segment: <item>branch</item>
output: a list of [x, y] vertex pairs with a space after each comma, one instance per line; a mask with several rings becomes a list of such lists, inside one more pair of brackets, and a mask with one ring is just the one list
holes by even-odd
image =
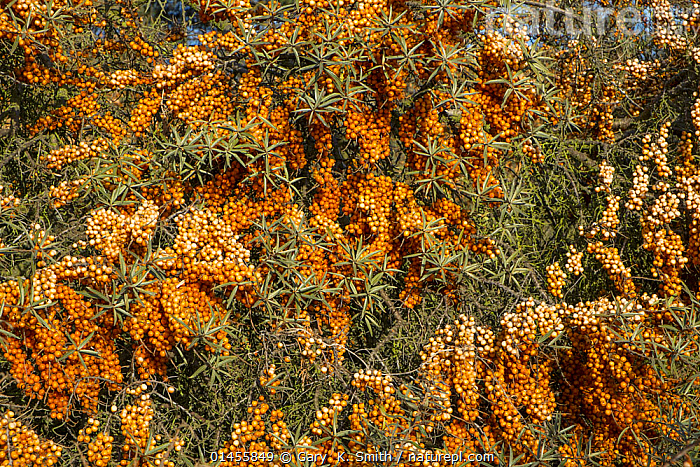
[[700, 446], [700, 436], [694, 440], [694, 441], [687, 445], [662, 465], [661, 467], [670, 467], [680, 460], [683, 456], [687, 455], [690, 451], [699, 446]]
[[584, 153], [576, 150], [572, 148], [566, 148], [565, 150], [572, 156], [580, 162], [590, 169], [594, 169], [598, 167], [598, 163], [597, 163], [587, 155]]
[[27, 149], [33, 145], [38, 142], [43, 141], [49, 136], [45, 135], [38, 135], [33, 138], [23, 143], [14, 151], [10, 154], [5, 157], [0, 163], [0, 167], [4, 166], [5, 164], [18, 155], [23, 151]]
[[382, 347], [388, 342], [393, 339], [397, 332], [399, 327], [402, 327], [405, 323], [404, 319], [395, 307], [393, 303], [384, 290], [380, 290], [379, 293], [382, 299], [387, 305], [396, 319], [396, 322], [385, 336], [376, 344], [367, 361], [372, 362]]
[[539, 2], [533, 1], [524, 1], [523, 4], [553, 11], [553, 12], [561, 14], [568, 16], [572, 16], [573, 18], [578, 19], [581, 21], [583, 20], [572, 13], [574, 12], [563, 10], [565, 9], [558, 8], [551, 4], [547, 4]]

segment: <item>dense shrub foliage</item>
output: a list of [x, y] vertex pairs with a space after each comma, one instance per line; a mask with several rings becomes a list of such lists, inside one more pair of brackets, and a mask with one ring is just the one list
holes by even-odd
[[[462, 465], [611, 466], [692, 465], [700, 438], [697, 416], [700, 236], [700, 109], [696, 31], [700, 10], [659, 0], [644, 2], [607, 1], [599, 7], [643, 11], [650, 19], [632, 35], [611, 19], [575, 40], [555, 32], [572, 24], [561, 12], [589, 10], [591, 4], [525, 5], [559, 12], [550, 29], [535, 35], [496, 1], [302, 0], [291, 3], [212, 0], [186, 4], [117, 0], [0, 0], [0, 343], [0, 405], [0, 466], [22, 466], [369, 465], [457, 465], [440, 454], [463, 453]], [[467, 460], [468, 454], [494, 454], [485, 462]]]

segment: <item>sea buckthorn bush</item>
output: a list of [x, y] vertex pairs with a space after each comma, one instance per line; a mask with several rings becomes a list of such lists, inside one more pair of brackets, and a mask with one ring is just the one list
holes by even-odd
[[[477, 454], [494, 454], [493, 465], [661, 466], [693, 461], [697, 444], [698, 248], [697, 99], [695, 9], [674, 28], [670, 2], [645, 2], [658, 28], [637, 38], [603, 37], [595, 41], [532, 37], [494, 1], [446, 2], [357, 1], [172, 2], [0, 0], [0, 158], [0, 404], [0, 465], [166, 466], [239, 464], [235, 453], [292, 452], [293, 465], [310, 452], [324, 457], [323, 465], [369, 466], [357, 453], [402, 453], [402, 466], [418, 466], [437, 453]], [[255, 458], [248, 465], [279, 465], [279, 459]]]

